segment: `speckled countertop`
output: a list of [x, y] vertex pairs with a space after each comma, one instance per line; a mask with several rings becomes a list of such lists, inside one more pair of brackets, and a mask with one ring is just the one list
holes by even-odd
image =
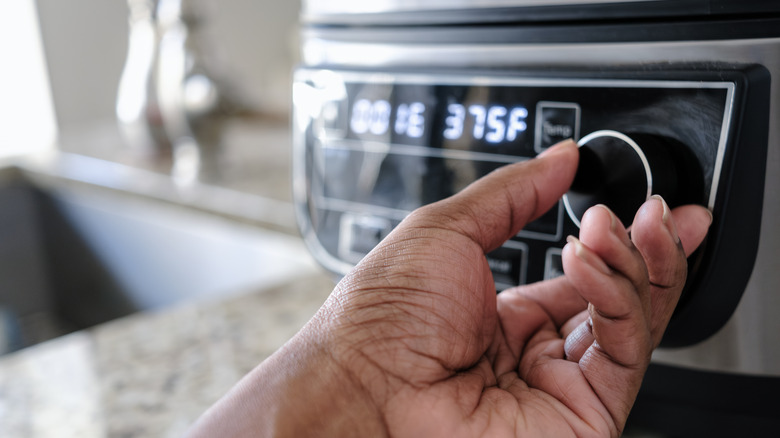
[[[55, 437], [102, 438], [179, 437], [210, 406], [226, 393], [239, 379], [286, 342], [310, 319], [334, 287], [333, 276], [301, 260], [299, 275], [287, 276], [287, 280], [206, 301], [185, 302], [159, 310], [141, 312], [57, 338], [0, 357], [0, 438], [44, 438]], [[174, 183], [159, 166], [138, 164], [121, 148], [104, 148], [119, 141], [114, 127], [92, 130], [66, 139], [59, 151], [12, 164], [37, 186], [47, 189], [69, 186], [150, 199], [209, 214], [291, 236], [297, 233], [290, 183], [291, 156], [288, 124], [275, 122], [236, 128], [226, 148], [225, 172], [213, 180], [182, 187]]]
[[[145, 311], [54, 339], [0, 357], [0, 438], [80, 437], [180, 437], [190, 424], [244, 375], [296, 333], [317, 310], [334, 286], [333, 277], [305, 260], [298, 260], [304, 268], [280, 281], [200, 302], [183, 302], [159, 310]], [[11, 164], [36, 186], [47, 190], [67, 188], [98, 190], [103, 194], [146, 198], [196, 212], [201, 211], [241, 224], [298, 238], [291, 193], [289, 125], [284, 120], [242, 125], [232, 131], [224, 148], [223, 173], [213, 179], [184, 186], [175, 184], [162, 167], [137, 162], [122, 146], [113, 122], [61, 139], [59, 151], [25, 158]]]
[[5, 438], [50, 437], [178, 437], [208, 407], [227, 391], [236, 381], [279, 347], [298, 331], [323, 303], [333, 286], [330, 275], [314, 273], [268, 290], [260, 290], [217, 302], [188, 304], [157, 312], [137, 314], [43, 343], [0, 358], [0, 436]]

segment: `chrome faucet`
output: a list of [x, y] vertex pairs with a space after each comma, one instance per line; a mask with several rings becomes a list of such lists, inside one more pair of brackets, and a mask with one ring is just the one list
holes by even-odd
[[225, 119], [240, 106], [226, 97], [224, 82], [219, 82], [203, 63], [203, 47], [199, 30], [203, 16], [192, 0], [128, 0], [130, 29], [127, 57], [118, 90], [116, 113], [122, 132], [128, 143], [142, 158], [171, 166], [171, 174], [178, 181], [186, 183], [198, 179], [214, 177], [219, 170], [219, 151]]

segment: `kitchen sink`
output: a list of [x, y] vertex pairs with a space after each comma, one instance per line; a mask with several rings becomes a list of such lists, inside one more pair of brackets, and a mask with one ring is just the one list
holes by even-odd
[[0, 354], [140, 311], [153, 310], [195, 301], [222, 299], [230, 295], [257, 291], [277, 285], [318, 268], [297, 236], [244, 223], [219, 215], [149, 198], [81, 184], [39, 184], [22, 170], [12, 167], [0, 170]]

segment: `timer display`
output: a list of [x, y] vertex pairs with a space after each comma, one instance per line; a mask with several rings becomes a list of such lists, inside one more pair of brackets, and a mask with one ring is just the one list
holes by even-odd
[[[489, 143], [498, 143], [515, 141], [519, 135], [527, 130], [528, 110], [523, 106], [508, 107], [501, 105], [488, 106], [479, 104], [464, 105], [459, 103], [451, 103], [446, 106], [446, 113], [444, 117], [444, 125], [441, 135], [447, 140], [459, 140], [465, 135], [475, 140], [483, 139]], [[437, 114], [422, 102], [399, 103], [394, 106], [387, 100], [381, 99], [377, 100], [359, 99], [352, 106], [350, 121], [349, 125], [352, 133], [359, 135], [368, 133], [379, 136], [386, 135], [392, 127], [395, 134], [420, 139], [425, 134], [426, 118]]]
[[345, 86], [346, 101], [339, 103], [344, 128], [343, 133], [346, 139], [378, 142], [390, 145], [422, 146], [437, 149], [453, 149], [532, 158], [535, 154], [533, 143], [534, 111], [538, 98], [524, 87], [452, 84], [376, 83], [347, 82]]
[[417, 138], [422, 137], [425, 132], [425, 117], [426, 105], [420, 102], [400, 103], [394, 109], [387, 100], [372, 101], [365, 99], [360, 99], [353, 104], [350, 122], [350, 130], [357, 135], [369, 133], [379, 136], [387, 134], [392, 121], [393, 128], [396, 134]]

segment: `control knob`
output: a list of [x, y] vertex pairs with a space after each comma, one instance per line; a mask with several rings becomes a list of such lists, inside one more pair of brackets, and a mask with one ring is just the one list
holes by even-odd
[[704, 203], [703, 187], [704, 183], [700, 164], [688, 147], [673, 139], [657, 135], [640, 133], [625, 134], [617, 131], [603, 130], [591, 133], [579, 140], [580, 154], [579, 165], [573, 184], [563, 198], [566, 211], [574, 223], [579, 227], [582, 216], [588, 208], [598, 204], [603, 204], [609, 207], [626, 227], [630, 226], [639, 207], [652, 195], [661, 195], [671, 207], [689, 203]]

